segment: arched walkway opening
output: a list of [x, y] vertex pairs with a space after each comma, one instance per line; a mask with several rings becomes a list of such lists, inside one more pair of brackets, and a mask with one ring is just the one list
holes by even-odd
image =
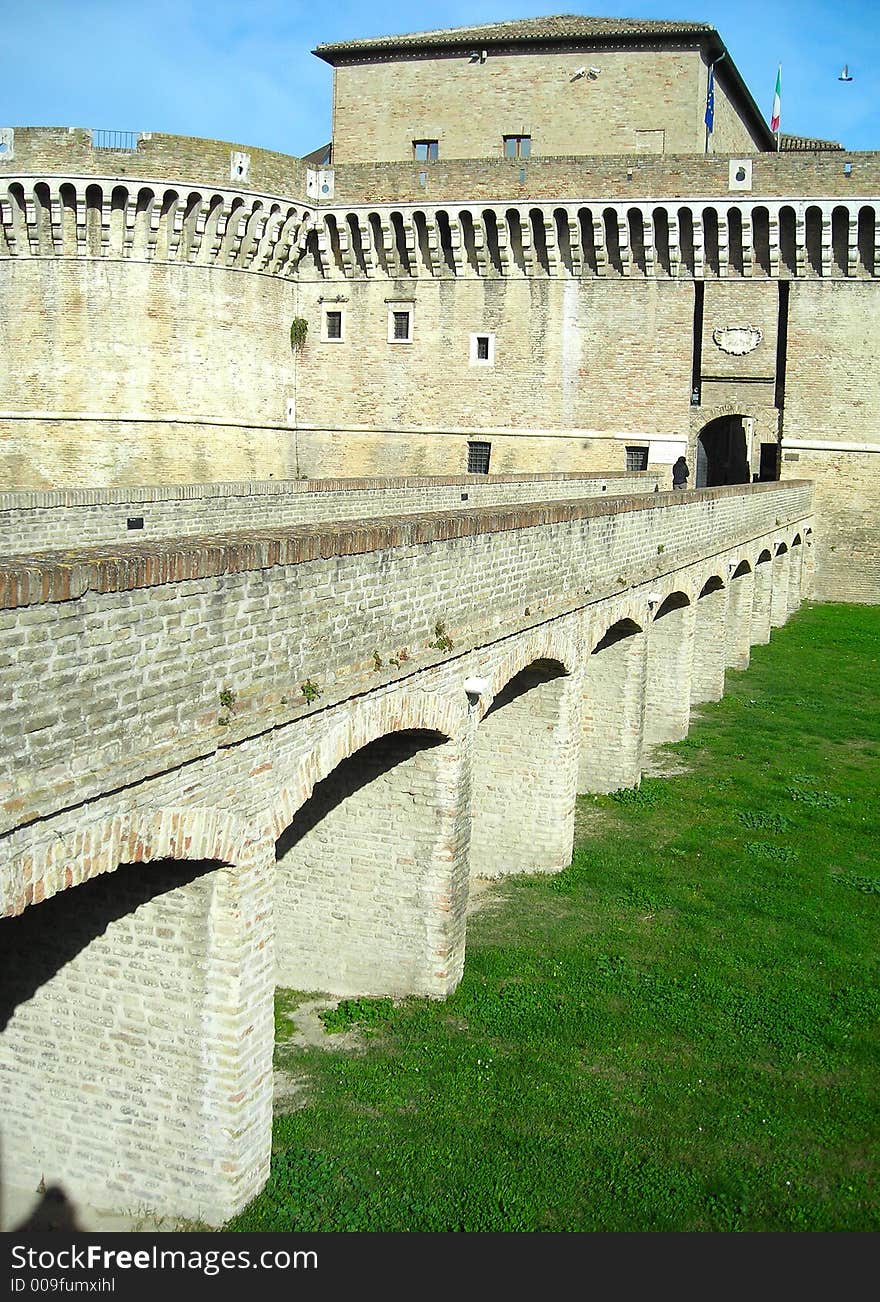
[[701, 431], [697, 439], [695, 488], [750, 482], [751, 474], [746, 419], [743, 415], [726, 415], [712, 420]]
[[646, 747], [681, 739], [687, 734], [690, 716], [691, 682], [694, 636], [694, 609], [685, 593], [677, 592], [667, 597], [658, 609], [649, 631], [645, 708], [644, 740]]
[[758, 556], [754, 571], [754, 580], [753, 601], [751, 617], [751, 641], [752, 645], [768, 643], [770, 639], [773, 578], [773, 566], [770, 552], [766, 549]]
[[558, 660], [538, 659], [515, 675], [500, 691], [478, 727], [474, 747], [472, 786], [471, 875], [479, 877], [497, 877], [513, 873], [557, 871], [571, 862], [576, 788], [576, 756], [569, 716], [571, 680]]
[[730, 577], [725, 645], [726, 667], [743, 670], [748, 667], [750, 659], [752, 611], [754, 596], [754, 576], [748, 562], [744, 560], [737, 564]]
[[726, 633], [728, 590], [719, 576], [713, 575], [705, 582], [699, 594], [695, 613], [693, 665], [691, 688], [691, 705], [718, 700], [723, 696], [726, 654]]
[[616, 621], [596, 644], [586, 665], [582, 713], [582, 732], [578, 777], [578, 791], [582, 793], [615, 791], [621, 788], [637, 786], [641, 775], [642, 736], [647, 660], [647, 640], [644, 630], [629, 618]]
[[343, 995], [447, 994], [458, 982], [464, 960], [464, 915], [467, 898], [467, 821], [457, 816], [461, 801], [457, 747], [436, 731], [407, 730], [384, 735], [345, 758], [315, 788], [276, 842], [275, 931], [276, 985]]
[[[35, 1190], [40, 1180], [60, 1186], [73, 1203], [100, 1209], [144, 1207], [179, 1216], [200, 1216], [217, 1225], [257, 1192], [268, 1170], [271, 1116], [271, 985], [240, 1007], [240, 910], [236, 872], [214, 861], [163, 861], [123, 865], [0, 922], [3, 976], [0, 1012], [0, 1090], [3, 1096], [2, 1134], [3, 1186]], [[251, 988], [260, 985], [259, 970], [247, 973]], [[246, 1055], [240, 1043], [246, 1026], [249, 1032]]]

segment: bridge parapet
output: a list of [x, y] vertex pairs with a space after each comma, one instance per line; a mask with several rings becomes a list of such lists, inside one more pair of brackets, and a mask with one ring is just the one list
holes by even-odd
[[0, 710], [0, 730], [8, 760], [3, 793], [3, 825], [7, 830], [68, 803], [150, 776], [173, 763], [190, 761], [373, 685], [377, 662], [398, 658], [406, 674], [445, 657], [447, 638], [456, 649], [485, 643], [716, 556], [810, 515], [811, 485], [788, 481], [692, 492], [435, 513], [147, 543], [9, 559], [0, 566], [0, 628], [8, 651], [7, 688]]

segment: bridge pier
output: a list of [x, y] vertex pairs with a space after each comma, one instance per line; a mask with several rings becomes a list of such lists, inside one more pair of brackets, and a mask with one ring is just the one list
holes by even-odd
[[473, 748], [471, 862], [472, 876], [493, 878], [521, 872], [553, 872], [570, 863], [573, 838], [577, 769], [576, 731], [574, 718], [576, 682], [557, 661], [537, 660], [517, 674], [499, 691], [477, 730]]
[[743, 560], [730, 576], [728, 587], [729, 591], [725, 648], [727, 667], [742, 670], [748, 668], [750, 659], [752, 611], [754, 603], [754, 575], [747, 562]]
[[462, 803], [462, 764], [458, 746], [435, 732], [408, 730], [380, 737], [341, 761], [327, 777], [320, 781], [276, 843], [275, 936], [277, 986], [342, 995], [446, 995], [460, 980], [464, 953], [464, 922], [467, 894], [467, 822], [456, 815]]
[[691, 694], [691, 705], [718, 700], [723, 696], [726, 664], [726, 633], [728, 613], [729, 589], [717, 576], [712, 576], [703, 586], [695, 607], [694, 642]]
[[677, 592], [668, 596], [654, 616], [649, 632], [644, 735], [644, 745], [651, 746], [681, 739], [686, 736], [689, 727], [694, 640], [695, 608], [683, 593]]
[[789, 617], [799, 609], [801, 602], [803, 575], [803, 558], [804, 548], [800, 536], [796, 537], [790, 550], [789, 578], [787, 600]]
[[780, 627], [785, 624], [789, 616], [789, 593], [791, 569], [790, 564], [790, 554], [785, 545], [781, 544], [775, 553], [772, 563], [772, 582], [771, 615], [770, 619], [771, 627]]
[[584, 676], [582, 733], [577, 787], [580, 793], [608, 792], [639, 785], [641, 772], [648, 638], [643, 628], [630, 619], [622, 619], [613, 624], [596, 644], [586, 664]]
[[750, 638], [753, 645], [769, 643], [770, 637], [773, 582], [773, 567], [770, 552], [765, 550], [758, 558], [754, 570], [754, 588]]
[[2, 921], [3, 995], [0, 1041], [0, 1083], [4, 1100], [2, 1124], [2, 1189], [34, 1193], [40, 1182], [61, 1187], [72, 1204], [134, 1212], [143, 1209], [220, 1224], [254, 1197], [268, 1175], [272, 1077], [272, 989], [259, 947], [268, 945], [268, 870], [203, 862], [163, 860], [145, 865], [125, 864]]

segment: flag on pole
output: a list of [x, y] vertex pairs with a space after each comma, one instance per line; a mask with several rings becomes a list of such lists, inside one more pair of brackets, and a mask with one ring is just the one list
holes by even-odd
[[770, 124], [770, 128], [773, 133], [778, 132], [780, 127], [781, 103], [781, 64], [779, 64], [776, 82]]
[[707, 94], [705, 116], [704, 120], [708, 134], [713, 131], [714, 115], [714, 64], [709, 64]]

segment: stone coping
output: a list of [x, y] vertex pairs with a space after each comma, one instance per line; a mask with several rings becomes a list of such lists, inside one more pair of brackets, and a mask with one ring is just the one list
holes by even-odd
[[379, 492], [441, 487], [486, 487], [494, 484], [601, 481], [644, 476], [646, 482], [656, 478], [655, 472], [615, 470], [606, 472], [589, 472], [495, 473], [488, 475], [374, 477], [226, 481], [183, 484], [58, 489], [0, 490], [0, 511], [28, 509], [207, 499], [373, 491]]
[[77, 599], [89, 591], [106, 593], [137, 590], [172, 583], [304, 563], [336, 556], [353, 556], [403, 546], [425, 545], [485, 534], [552, 525], [661, 507], [673, 509], [729, 497], [812, 487], [809, 480], [786, 480], [694, 490], [685, 493], [666, 492], [632, 496], [470, 509], [301, 525], [284, 528], [254, 529], [145, 542], [62, 549], [4, 559], [0, 565], [0, 608], [8, 609]]

